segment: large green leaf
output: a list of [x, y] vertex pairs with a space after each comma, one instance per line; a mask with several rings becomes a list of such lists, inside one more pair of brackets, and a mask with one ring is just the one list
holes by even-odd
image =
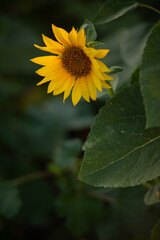
[[147, 119], [146, 123], [146, 127], [153, 127], [160, 126], [160, 22], [158, 22], [153, 29], [148, 39], [146, 46], [144, 50], [140, 74], [140, 81], [142, 93], [144, 100], [145, 107]]
[[18, 189], [11, 184], [9, 183], [1, 182], [0, 185], [0, 214], [4, 215], [5, 217], [10, 218], [14, 216], [18, 211], [21, 205], [21, 201], [19, 197]]
[[136, 1], [132, 0], [109, 0], [105, 2], [103, 6], [102, 6], [97, 14], [97, 15], [94, 20], [94, 22], [96, 25], [100, 24], [104, 24], [114, 20], [120, 17], [126, 13], [130, 10], [131, 10], [138, 6], [138, 3]]
[[108, 101], [104, 107], [101, 110], [99, 114], [96, 118], [87, 142], [85, 146], [86, 151], [85, 152], [84, 160], [81, 167], [79, 175], [80, 180], [95, 186], [114, 187], [120, 187], [133, 186], [147, 181], [159, 175], [160, 175], [160, 144], [159, 140], [160, 129], [145, 130], [145, 117], [142, 97], [140, 92], [139, 85], [135, 84], [125, 89], [114, 98]]

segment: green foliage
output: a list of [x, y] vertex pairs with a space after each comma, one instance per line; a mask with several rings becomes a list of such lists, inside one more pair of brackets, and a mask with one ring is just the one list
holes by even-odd
[[[148, 23], [141, 21], [136, 17], [134, 19], [135, 22], [132, 23], [133, 19], [133, 15], [129, 16], [127, 15], [120, 19], [122, 22], [118, 21], [107, 24], [103, 30], [106, 36], [103, 36], [101, 41], [106, 42], [104, 48], [110, 48], [109, 56], [104, 59], [104, 63], [109, 66], [119, 66], [124, 70], [117, 73], [112, 77], [119, 77], [118, 83], [117, 80], [111, 81], [112, 84], [116, 84], [115, 92], [117, 92], [124, 87], [130, 83], [132, 73], [134, 72], [136, 68], [140, 65], [141, 61], [141, 56], [146, 43], [147, 36], [150, 29], [150, 25]], [[131, 20], [131, 24], [128, 26], [124, 25], [124, 22], [127, 23]]]
[[160, 22], [158, 22], [154, 27], [149, 37], [144, 50], [141, 67], [140, 74], [141, 75], [140, 80], [141, 88], [145, 106], [147, 122], [146, 120], [146, 126], [147, 128], [152, 127], [156, 127], [160, 126], [160, 110], [159, 112], [160, 106], [160, 90], [159, 92], [160, 86], [160, 69], [159, 65], [160, 59], [160, 47], [159, 49], [160, 43]]
[[16, 215], [20, 208], [22, 203], [19, 197], [19, 193], [18, 189], [11, 184], [6, 182], [0, 182], [0, 214], [1, 214], [7, 218], [12, 218]]
[[106, 102], [106, 105], [101, 110], [99, 114], [96, 118], [90, 134], [85, 146], [85, 157], [79, 174], [79, 178], [84, 181], [95, 186], [112, 187], [120, 187], [133, 186], [148, 181], [155, 177], [159, 176], [159, 162], [160, 150], [159, 139], [160, 129], [145, 130], [145, 116], [142, 97], [138, 85], [133, 85], [125, 89], [114, 98]]
[[144, 200], [145, 204], [149, 205], [154, 204], [160, 202], [160, 183], [158, 183], [156, 184], [150, 188], [147, 192], [144, 197]]
[[94, 48], [98, 46], [105, 44], [97, 41], [91, 41], [93, 42], [89, 42], [86, 44], [90, 47], [93, 47]]
[[93, 23], [86, 19], [80, 28], [80, 29], [84, 29], [85, 31], [86, 36], [86, 40], [87, 44], [88, 44], [92, 43], [92, 45], [95, 45], [91, 42], [94, 42], [96, 40], [97, 36], [97, 35], [94, 24]]
[[110, 71], [110, 75], [113, 74], [123, 71], [123, 69], [121, 67], [117, 66], [112, 66], [111, 68], [110, 66], [111, 73]]
[[136, 70], [132, 73], [131, 78], [131, 84], [133, 84], [137, 82], [139, 82], [140, 71], [140, 67], [136, 68]]
[[[153, 228], [158, 221], [160, 214], [158, 194], [159, 194], [159, 179], [150, 181], [150, 184], [145, 182], [159, 175], [160, 170], [159, 160], [160, 156], [159, 137], [159, 62], [159, 23], [155, 24], [159, 20], [158, 11], [151, 7], [142, 8], [143, 4], [149, 4], [159, 10], [160, 6], [158, 0], [140, 0], [141, 5], [134, 1], [111, 0], [105, 1], [101, 0], [85, 1], [64, 0], [54, 1], [50, 0], [30, 1], [2, 1], [0, 13], [0, 25], [1, 29], [0, 44], [1, 59], [0, 70], [0, 200], [0, 239], [5, 240], [63, 239], [78, 240], [82, 239], [93, 240], [149, 240], [152, 227], [152, 240], [159, 240], [159, 223]], [[81, 101], [76, 108], [72, 106], [70, 98], [63, 104], [61, 95], [56, 97], [46, 94], [46, 85], [39, 87], [35, 86], [39, 79], [34, 72], [37, 68], [28, 59], [39, 56], [40, 52], [33, 47], [34, 43], [41, 45], [41, 32], [52, 38], [51, 23], [70, 31], [73, 25], [77, 30], [83, 21], [83, 26], [87, 36], [87, 46], [99, 48], [111, 49], [104, 62], [111, 70], [114, 79], [111, 83], [116, 96], [111, 99], [107, 92], [99, 93], [97, 101], [89, 103]], [[85, 147], [85, 155], [79, 176], [82, 181], [97, 186], [104, 186], [109, 188], [96, 188], [81, 182], [77, 176], [83, 157], [81, 148], [88, 135]], [[122, 188], [114, 188], [135, 185], [145, 183], [141, 186]], [[94, 21], [84, 20], [85, 18], [92, 19], [95, 14]], [[153, 186], [147, 191], [144, 186], [149, 186]], [[94, 122], [89, 136], [90, 126]], [[133, 11], [137, 6], [141, 7]], [[153, 95], [156, 90], [157, 96]], [[147, 119], [147, 129], [145, 129]]]
[[103, 24], [107, 23], [116, 19], [122, 16], [129, 11], [132, 10], [138, 6], [138, 3], [136, 1], [132, 0], [124, 0], [126, 1], [120, 0], [117, 1], [109, 0], [104, 3], [104, 4], [100, 9], [97, 15], [94, 19], [94, 22], [96, 25]]
[[102, 203], [99, 201], [90, 197], [80, 194], [79, 194], [75, 196], [66, 195], [62, 193], [56, 200], [55, 202], [56, 210], [58, 214], [61, 218], [66, 216], [66, 226], [72, 231], [75, 236], [81, 236], [85, 234], [89, 229], [89, 226], [93, 224], [99, 220], [100, 218], [100, 214], [99, 214], [102, 210]]
[[151, 239], [152, 240], [159, 240], [160, 234], [160, 220], [154, 227], [152, 230]]
[[75, 165], [77, 158], [78, 154], [80, 154], [82, 145], [82, 142], [78, 139], [74, 139], [72, 140], [68, 140], [63, 143], [60, 148], [56, 150], [54, 158], [55, 159], [55, 163], [61, 167], [62, 168], [66, 168], [73, 167]]

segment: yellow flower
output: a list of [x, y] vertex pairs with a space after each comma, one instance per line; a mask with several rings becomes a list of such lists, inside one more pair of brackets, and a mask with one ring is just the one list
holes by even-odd
[[101, 92], [103, 88], [111, 88], [104, 80], [112, 80], [113, 78], [107, 75], [105, 72], [109, 72], [110, 70], [104, 63], [98, 60], [105, 57], [109, 51], [107, 48], [102, 50], [86, 47], [86, 38], [85, 33], [83, 28], [77, 32], [73, 26], [72, 30], [69, 33], [63, 29], [52, 25], [53, 32], [57, 41], [55, 41], [47, 37], [42, 34], [43, 40], [46, 46], [45, 47], [41, 47], [35, 44], [34, 46], [44, 51], [52, 53], [54, 55], [37, 57], [30, 60], [38, 64], [42, 65], [44, 66], [35, 72], [44, 78], [36, 85], [40, 85], [50, 81], [48, 88], [48, 93], [53, 92], [53, 95], [57, 95], [64, 92], [64, 96], [63, 101], [69, 96], [72, 89], [72, 101], [75, 106], [79, 101], [82, 96], [85, 100], [89, 102], [91, 96], [91, 99], [96, 100], [97, 94], [97, 89]]

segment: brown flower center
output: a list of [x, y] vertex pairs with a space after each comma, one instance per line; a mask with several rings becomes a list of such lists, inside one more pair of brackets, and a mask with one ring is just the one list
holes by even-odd
[[63, 66], [69, 73], [77, 78], [79, 77], [88, 75], [91, 70], [91, 61], [89, 57], [87, 56], [81, 48], [73, 46], [74, 47], [70, 47], [66, 48], [62, 56], [62, 62]]

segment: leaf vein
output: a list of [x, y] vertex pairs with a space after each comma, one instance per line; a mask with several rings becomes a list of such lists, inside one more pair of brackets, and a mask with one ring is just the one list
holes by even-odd
[[86, 175], [83, 175], [83, 177], [94, 174], [95, 173], [106, 168], [107, 167], [114, 164], [123, 159], [135, 151], [141, 148], [142, 148], [152, 142], [155, 141], [160, 138], [160, 136], [155, 137], [157, 138], [152, 139], [149, 141], [145, 143], [144, 144], [137, 147], [132, 150], [122, 157], [118, 159], [113, 162], [111, 162], [111, 163], [106, 165], [103, 167], [91, 172]]

